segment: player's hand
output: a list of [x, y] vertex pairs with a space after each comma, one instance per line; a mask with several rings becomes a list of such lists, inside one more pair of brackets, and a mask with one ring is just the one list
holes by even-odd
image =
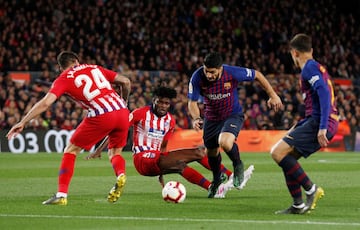
[[163, 175], [160, 175], [158, 178], [160, 185], [161, 183], [162, 188], [163, 188], [165, 184], [164, 183]]
[[277, 95], [273, 95], [275, 96], [270, 97], [268, 101], [267, 100], [267, 104], [270, 108], [274, 109], [275, 112], [280, 111], [283, 107], [282, 101], [281, 100], [279, 96]]
[[94, 152], [90, 154], [86, 157], [85, 158], [86, 160], [98, 158], [101, 159], [101, 155], [102, 151], [109, 142], [109, 136], [106, 136], [102, 141], [98, 147], [96, 148]]
[[6, 135], [6, 136], [8, 139], [9, 140], [15, 137], [16, 137], [16, 135], [22, 132], [24, 128], [25, 124], [24, 124], [20, 122], [16, 124], [9, 130], [9, 131]]
[[321, 147], [326, 147], [328, 145], [329, 141], [327, 137], [326, 138], [327, 130], [325, 129], [320, 129], [318, 132], [317, 139], [318, 137], [318, 141]]
[[203, 119], [199, 117], [199, 118], [194, 119], [192, 123], [193, 127], [196, 131], [200, 131], [202, 129], [203, 125]]
[[97, 158], [101, 159], [101, 151], [96, 151], [92, 153], [90, 153], [87, 157], [86, 155], [85, 160], [96, 159]]

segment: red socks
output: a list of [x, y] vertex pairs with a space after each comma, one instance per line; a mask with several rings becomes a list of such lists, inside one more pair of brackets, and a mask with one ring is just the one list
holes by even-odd
[[111, 163], [112, 165], [116, 176], [119, 176], [121, 174], [125, 174], [125, 159], [120, 155], [114, 155], [111, 159]]
[[69, 153], [64, 153], [63, 156], [59, 171], [58, 180], [58, 192], [67, 193], [68, 193], [68, 190], [70, 182], [74, 172], [75, 161], [76, 159], [76, 155]]
[[[73, 175], [74, 171], [76, 156], [76, 155], [69, 153], [64, 153], [63, 156], [59, 171], [58, 182], [58, 192], [59, 192], [67, 194], [68, 192], [69, 185]], [[125, 174], [125, 161], [123, 157], [119, 155], [115, 155], [111, 160], [112, 165], [116, 176], [118, 176], [123, 173]]]
[[211, 182], [204, 177], [204, 176], [194, 169], [190, 167], [186, 166], [181, 174], [185, 179], [194, 184], [196, 184], [207, 190], [211, 183]]

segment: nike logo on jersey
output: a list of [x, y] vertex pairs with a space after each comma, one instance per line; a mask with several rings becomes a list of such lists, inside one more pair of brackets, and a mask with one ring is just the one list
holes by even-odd
[[230, 124], [230, 127], [235, 128], [237, 128], [237, 126], [233, 124]]

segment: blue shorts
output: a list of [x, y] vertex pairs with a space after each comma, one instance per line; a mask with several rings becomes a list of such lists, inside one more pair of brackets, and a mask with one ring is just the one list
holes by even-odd
[[[284, 141], [291, 146], [293, 146], [295, 150], [305, 158], [306, 158], [317, 151], [321, 148], [320, 144], [318, 142], [317, 136], [319, 128], [319, 122], [312, 117], [308, 117], [298, 123], [292, 131], [283, 138]], [[333, 137], [335, 135], [328, 131], [327, 136], [328, 140], [331, 140]]]
[[242, 127], [244, 119], [244, 115], [242, 113], [240, 114], [235, 114], [230, 116], [226, 119], [221, 121], [213, 121], [205, 119], [204, 121], [203, 132], [203, 138], [205, 147], [211, 149], [219, 147], [218, 139], [220, 134], [220, 133], [227, 132], [233, 133], [236, 139]]

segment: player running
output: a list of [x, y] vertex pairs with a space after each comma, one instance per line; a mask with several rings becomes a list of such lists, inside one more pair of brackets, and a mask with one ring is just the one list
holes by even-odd
[[[32, 108], [22, 119], [22, 120], [11, 128], [7, 135], [8, 139], [21, 132], [29, 121], [48, 109], [61, 95], [66, 94], [81, 104], [83, 108], [88, 111], [87, 115], [76, 129], [65, 149], [59, 171], [58, 182], [58, 191], [54, 196], [43, 202], [43, 204], [66, 205], [69, 185], [73, 175], [76, 157], [82, 149], [88, 150], [106, 136], [109, 136], [108, 152], [117, 180], [114, 187], [110, 191], [107, 199], [111, 202], [115, 202], [120, 196], [126, 181], [125, 170], [125, 161], [121, 155], [122, 150], [126, 143], [128, 133], [129, 123], [128, 119], [129, 111], [126, 106], [126, 101], [129, 95], [130, 89], [130, 83], [129, 79], [113, 71], [109, 70], [97, 65], [84, 64], [80, 64], [78, 56], [74, 52], [64, 51], [58, 55], [57, 60], [62, 72], [54, 82], [49, 91], [40, 101], [35, 104]], [[122, 97], [112, 88], [111, 82], [122, 86]]]
[[[317, 202], [324, 194], [324, 190], [312, 182], [297, 160], [302, 157], [306, 158], [317, 151], [322, 147], [326, 147], [337, 131], [338, 125], [338, 113], [336, 108], [334, 92], [330, 78], [324, 66], [323, 66], [313, 59], [312, 39], [308, 35], [302, 34], [297, 34], [290, 42], [290, 52], [296, 66], [301, 68], [300, 82], [306, 110], [304, 119], [300, 121], [292, 128], [288, 132], [285, 136], [275, 144], [271, 150], [271, 155], [274, 161], [282, 168], [288, 189], [293, 199], [293, 203], [289, 208], [275, 212], [278, 214], [303, 214], [315, 208]], [[307, 201], [303, 203], [301, 186], [305, 190]]]
[[[216, 193], [221, 182], [220, 175], [221, 155], [218, 148], [221, 147], [232, 161], [234, 170], [234, 176], [233, 183], [234, 187], [241, 189], [244, 178], [244, 165], [240, 158], [239, 150], [235, 141], [242, 127], [244, 118], [243, 111], [238, 99], [238, 94], [237, 87], [240, 82], [257, 80], [265, 90], [269, 97], [268, 105], [277, 111], [282, 107], [282, 102], [262, 73], [252, 69], [241, 67], [225, 65], [223, 61], [220, 53], [214, 52], [209, 54], [205, 57], [203, 66], [197, 69], [192, 76], [189, 84], [188, 99], [189, 97], [188, 105], [189, 111], [193, 119], [193, 129], [199, 130], [203, 127], [203, 138], [212, 172], [213, 174], [213, 181], [208, 193], [208, 197], [213, 197]], [[204, 99], [204, 122], [200, 115], [200, 111], [198, 103], [201, 95]]]

